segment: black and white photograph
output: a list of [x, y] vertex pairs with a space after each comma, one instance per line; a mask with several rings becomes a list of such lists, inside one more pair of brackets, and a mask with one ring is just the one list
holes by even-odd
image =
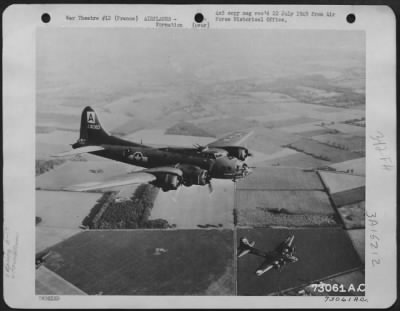
[[[142, 295], [327, 295], [323, 284], [336, 284], [347, 295], [363, 295], [364, 272], [365, 181], [365, 36], [363, 31], [344, 32], [323, 30], [219, 30], [196, 32], [189, 30], [107, 29], [39, 29], [37, 36], [36, 195], [36, 294]], [[347, 291], [348, 284], [353, 284], [361, 290]], [[286, 236], [290, 236], [287, 245], [279, 246]]]

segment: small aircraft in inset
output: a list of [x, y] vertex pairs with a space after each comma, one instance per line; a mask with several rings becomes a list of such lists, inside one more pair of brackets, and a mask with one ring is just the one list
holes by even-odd
[[248, 254], [252, 254], [258, 256], [263, 257], [264, 261], [258, 268], [255, 272], [257, 276], [260, 276], [266, 272], [274, 268], [280, 271], [285, 264], [297, 262], [298, 258], [294, 255], [295, 253], [294, 240], [294, 235], [291, 235], [284, 241], [277, 246], [274, 250], [270, 252], [266, 252], [258, 249], [254, 247], [255, 241], [251, 242], [245, 237], [241, 238], [237, 253], [238, 258]]
[[37, 254], [36, 255], [35, 263], [36, 265], [36, 269], [37, 269], [42, 265], [44, 264], [46, 259], [51, 255], [51, 251], [43, 251], [45, 252], [41, 252]]
[[86, 153], [145, 168], [125, 175], [98, 182], [90, 182], [71, 186], [63, 189], [73, 191], [87, 191], [105, 188], [122, 186], [141, 183], [150, 183], [166, 191], [175, 190], [182, 185], [188, 186], [195, 185], [208, 185], [211, 193], [212, 187], [210, 182], [212, 178], [237, 180], [252, 173], [245, 161], [251, 155], [248, 149], [239, 145], [251, 135], [253, 131], [237, 131], [219, 139], [205, 146], [196, 145], [192, 148], [178, 147], [152, 147], [118, 138], [107, 133], [102, 127], [94, 110], [88, 106], [83, 111], [81, 117], [80, 136], [77, 142], [72, 145], [73, 150], [55, 155], [56, 157], [71, 156]]

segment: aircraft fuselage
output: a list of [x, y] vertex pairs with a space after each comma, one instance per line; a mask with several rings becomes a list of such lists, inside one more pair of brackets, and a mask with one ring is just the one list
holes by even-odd
[[[228, 179], [236, 180], [247, 175], [250, 171], [244, 161], [250, 155], [247, 148], [229, 145], [220, 147], [216, 144], [204, 146], [194, 146], [194, 148], [168, 147], [159, 148], [132, 142], [109, 134], [103, 129], [97, 116], [93, 109], [88, 106], [82, 111], [80, 133], [78, 141], [72, 145], [73, 149], [78, 149], [77, 155], [81, 151], [117, 161], [153, 170], [152, 174], [158, 179], [153, 183], [166, 190], [174, 189], [181, 183], [188, 186], [195, 184], [200, 185], [210, 184], [211, 178]], [[229, 135], [228, 141], [234, 139], [238, 134]], [[163, 167], [155, 173], [154, 169]], [[172, 178], [179, 179], [173, 182]], [[249, 134], [243, 136], [247, 138]], [[177, 168], [177, 172], [172, 170]]]
[[209, 177], [223, 179], [235, 179], [243, 177], [244, 173], [243, 167], [244, 163], [236, 158], [223, 155], [218, 158], [215, 157], [215, 153], [203, 152], [190, 148], [155, 148], [143, 145], [101, 145], [106, 150], [92, 152], [92, 154], [125, 163], [146, 168], [151, 168], [159, 166], [172, 166], [180, 163], [192, 165], [208, 171]]

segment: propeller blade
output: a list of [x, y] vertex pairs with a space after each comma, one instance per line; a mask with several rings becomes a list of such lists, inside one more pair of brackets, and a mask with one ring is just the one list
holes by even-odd
[[211, 181], [208, 183], [209, 194], [212, 194], [213, 192], [213, 187]]
[[199, 144], [195, 143], [197, 144], [193, 144], [194, 148], [195, 148], [199, 151], [201, 152], [207, 150], [208, 150], [208, 146], [203, 146]]

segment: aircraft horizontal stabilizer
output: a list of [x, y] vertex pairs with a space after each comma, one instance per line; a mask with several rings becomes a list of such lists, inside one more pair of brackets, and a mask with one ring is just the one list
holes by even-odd
[[87, 146], [83, 147], [77, 148], [69, 151], [53, 155], [51, 156], [54, 157], [58, 157], [71, 156], [84, 153], [88, 153], [98, 151], [104, 150], [104, 148], [100, 146]]
[[89, 182], [75, 185], [64, 188], [63, 190], [70, 191], [89, 191], [98, 190], [106, 188], [116, 187], [129, 185], [134, 184], [147, 183], [155, 180], [156, 176], [152, 175], [152, 174], [141, 171], [142, 172], [138, 172], [132, 173], [126, 176], [121, 176], [102, 181]]
[[265, 263], [261, 265], [256, 271], [256, 275], [259, 276], [263, 275], [265, 273], [270, 270], [274, 267], [272, 264]]

